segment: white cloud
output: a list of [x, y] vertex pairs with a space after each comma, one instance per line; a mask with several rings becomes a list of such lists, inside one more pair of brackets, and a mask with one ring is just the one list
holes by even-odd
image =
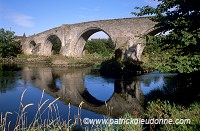
[[11, 21], [20, 26], [27, 27], [29, 28], [34, 27], [34, 24], [32, 20], [33, 18], [30, 16], [22, 14], [12, 14], [14, 15], [10, 15], [9, 17], [11, 20]]

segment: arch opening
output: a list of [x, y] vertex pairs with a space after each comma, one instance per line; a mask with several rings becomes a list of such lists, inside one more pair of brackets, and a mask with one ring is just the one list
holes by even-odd
[[82, 33], [79, 38], [76, 45], [76, 50], [78, 57], [83, 57], [85, 55], [92, 54], [94, 53], [99, 54], [104, 56], [108, 56], [114, 53], [115, 46], [111, 38], [108, 33], [107, 34], [104, 30], [97, 28], [90, 28]]
[[54, 35], [50, 35], [47, 39], [47, 43], [52, 45], [51, 46], [50, 49], [51, 47], [50, 51], [51, 49], [51, 53], [52, 55], [59, 54], [60, 54], [61, 47], [62, 43], [58, 36]]
[[29, 44], [29, 46], [30, 48], [34, 48], [36, 46], [36, 42], [32, 40]]

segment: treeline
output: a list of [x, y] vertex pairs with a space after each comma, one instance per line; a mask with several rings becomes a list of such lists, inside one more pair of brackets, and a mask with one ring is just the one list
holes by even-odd
[[95, 53], [99, 54], [103, 56], [108, 56], [113, 53], [114, 53], [115, 46], [110, 38], [108, 39], [92, 39], [87, 41], [85, 45], [84, 50], [87, 55], [87, 53], [91, 54]]

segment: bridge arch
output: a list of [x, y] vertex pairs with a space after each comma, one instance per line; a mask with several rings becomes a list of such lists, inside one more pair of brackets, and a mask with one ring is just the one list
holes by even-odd
[[101, 28], [97, 27], [92, 27], [88, 28], [84, 30], [78, 35], [77, 40], [75, 46], [75, 51], [78, 57], [81, 57], [85, 54], [83, 53], [85, 44], [89, 38], [89, 37], [98, 32], [102, 31], [104, 33], [113, 41], [111, 36], [108, 32]]
[[45, 38], [45, 42], [43, 43], [45, 43], [43, 48], [45, 48], [45, 50], [46, 50], [44, 55], [48, 55], [46, 56], [56, 54], [60, 54], [60, 52], [62, 44], [61, 40], [59, 36], [55, 34], [51, 34], [47, 35], [47, 37]]
[[30, 40], [29, 43], [30, 54], [35, 55], [39, 53], [39, 51], [38, 44], [34, 41], [36, 40]]
[[36, 45], [36, 42], [34, 40], [30, 40], [29, 42], [29, 46], [32, 50]]

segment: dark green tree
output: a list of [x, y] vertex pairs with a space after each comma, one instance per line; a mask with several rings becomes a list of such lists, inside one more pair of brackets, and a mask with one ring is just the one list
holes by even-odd
[[159, 3], [156, 8], [149, 6], [139, 7], [135, 7], [135, 8], [140, 10], [138, 14], [138, 12], [133, 12], [131, 13], [137, 16], [139, 16], [150, 15], [154, 17], [150, 18], [157, 23], [155, 27], [160, 29], [167, 34], [162, 34], [162, 33], [157, 36], [154, 36], [154, 37], [159, 44], [162, 50], [166, 51], [169, 50], [173, 50], [173, 56], [171, 59], [171, 63], [168, 63], [168, 66], [171, 66], [173, 72], [191, 72], [195, 71], [200, 70], [200, 1], [196, 0], [158, 0]]
[[2, 27], [2, 29], [0, 29], [0, 57], [4, 58], [7, 57], [16, 57], [17, 55], [17, 54], [21, 53], [21, 46], [19, 41], [16, 41], [14, 34], [14, 32], [9, 31], [5, 31]]

